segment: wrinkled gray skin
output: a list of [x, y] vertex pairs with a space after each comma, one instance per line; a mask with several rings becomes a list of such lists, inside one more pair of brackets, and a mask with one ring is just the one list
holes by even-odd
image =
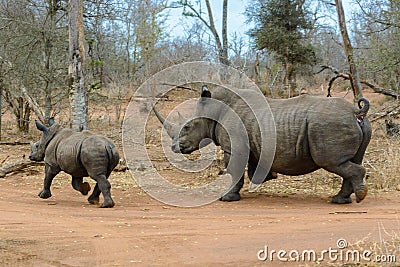
[[[332, 202], [340, 204], [352, 203], [351, 194], [355, 193], [357, 202], [362, 201], [367, 194], [368, 189], [363, 180], [366, 172], [361, 163], [371, 137], [371, 129], [369, 121], [365, 117], [369, 108], [369, 102], [365, 99], [360, 100], [358, 109], [354, 108], [351, 104], [341, 98], [323, 98], [305, 95], [289, 99], [267, 99], [275, 121], [276, 131], [276, 149], [274, 159], [270, 171], [265, 174], [264, 182], [277, 177], [277, 173], [294, 176], [307, 174], [321, 168], [343, 177], [342, 187], [338, 194], [333, 197]], [[230, 125], [228, 115], [210, 101], [204, 101], [209, 98], [220, 100], [233, 109], [243, 121], [249, 138], [250, 152], [248, 159], [248, 175], [251, 181], [259, 160], [260, 150], [261, 134], [259, 127], [254, 125], [255, 118], [249, 107], [238, 97], [233, 93], [223, 88], [216, 89], [211, 93], [206, 86], [203, 86], [201, 97], [197, 103], [194, 118], [186, 123], [183, 127], [169, 123], [154, 109], [156, 115], [163, 124], [172, 139], [172, 150], [177, 153], [190, 153], [198, 149], [200, 141], [206, 138], [211, 138], [224, 152], [224, 160], [226, 168], [231, 158], [231, 146], [227, 132], [221, 125]], [[233, 179], [231, 189], [219, 199], [223, 201], [235, 201], [240, 200], [239, 192], [244, 182], [243, 175], [239, 181]], [[241, 94], [253, 94], [252, 90], [239, 90]], [[217, 118], [221, 124], [213, 120], [198, 117], [209, 117]], [[228, 174], [232, 170], [227, 169]], [[360, 106], [363, 101], [364, 107]], [[236, 166], [235, 162], [231, 166]]]
[[36, 126], [42, 133], [41, 139], [35, 143], [31, 142], [31, 148], [30, 161], [45, 161], [45, 169], [44, 188], [37, 196], [45, 199], [51, 197], [50, 187], [53, 179], [60, 171], [64, 171], [72, 176], [72, 187], [86, 196], [91, 189], [89, 184], [83, 181], [83, 177], [89, 176], [97, 182], [93, 191], [88, 200], [90, 204], [98, 204], [100, 193], [103, 193], [104, 201], [101, 208], [110, 208], [115, 205], [110, 192], [111, 186], [108, 180], [108, 177], [119, 161], [119, 153], [112, 141], [105, 137], [97, 135], [89, 131], [76, 132], [71, 129], [65, 129], [59, 124], [55, 124], [51, 121], [51, 126], [47, 127], [36, 121]]

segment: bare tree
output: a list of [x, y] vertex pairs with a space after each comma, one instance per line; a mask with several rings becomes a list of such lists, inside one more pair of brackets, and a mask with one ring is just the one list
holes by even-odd
[[343, 6], [341, 0], [335, 0], [336, 7], [338, 16], [338, 20], [341, 33], [343, 42], [343, 46], [346, 56], [350, 69], [350, 82], [353, 90], [354, 96], [356, 100], [360, 99], [363, 95], [362, 94], [362, 87], [356, 65], [354, 57], [353, 47], [350, 41], [349, 35], [348, 35]]
[[52, 116], [59, 111], [62, 99], [65, 95], [65, 77], [67, 72], [65, 62], [65, 39], [66, 35], [65, 4], [65, 0], [48, 0], [44, 1], [34, 0], [16, 0], [11, 2], [7, 1], [0, 1], [0, 43], [2, 48], [0, 52], [1, 75], [3, 79], [3, 98], [15, 116], [19, 131], [28, 132], [31, 111], [44, 123]]
[[84, 44], [83, 6], [83, 0], [70, 0], [69, 3], [69, 69], [68, 73], [70, 93], [69, 93], [71, 109], [71, 127], [78, 132], [88, 128], [87, 121], [87, 92], [85, 86], [85, 74], [86, 60]]
[[208, 18], [204, 18], [201, 6], [196, 7], [194, 4], [187, 0], [181, 0], [176, 3], [180, 5], [186, 9], [183, 14], [187, 16], [193, 17], [199, 19], [210, 31], [214, 39], [215, 43], [217, 47], [219, 62], [223, 64], [230, 65], [230, 62], [228, 56], [228, 39], [227, 24], [228, 4], [228, 0], [223, 0], [222, 15], [222, 29], [221, 33], [223, 38], [221, 38], [216, 28], [212, 8], [209, 0], [205, 0]]
[[352, 30], [354, 38], [352, 38], [356, 44], [358, 49], [355, 50], [358, 64], [358, 70], [365, 76], [364, 79], [368, 79], [390, 90], [400, 92], [400, 2], [389, 0], [374, 0], [366, 1], [356, 0], [358, 6], [354, 14]]

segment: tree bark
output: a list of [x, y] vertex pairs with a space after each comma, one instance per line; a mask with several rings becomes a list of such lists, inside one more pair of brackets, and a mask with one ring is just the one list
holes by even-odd
[[3, 99], [2, 94], [3, 96], [3, 80], [1, 76], [1, 68], [0, 71], [0, 142], [2, 138], [2, 121], [3, 107], [2, 103]]
[[228, 41], [227, 24], [228, 4], [228, 0], [224, 0], [223, 3], [223, 8], [222, 27], [222, 51], [221, 63], [228, 65], [229, 65], [228, 54]]
[[87, 93], [85, 85], [85, 75], [86, 59], [84, 45], [83, 11], [83, 0], [70, 0], [69, 3], [69, 85], [70, 93], [69, 93], [71, 109], [71, 127], [78, 132], [88, 128], [87, 123]]
[[260, 85], [261, 76], [260, 75], [260, 66], [259, 57], [259, 53], [256, 53], [256, 58], [253, 66], [254, 74], [254, 79], [256, 84], [259, 85]]
[[343, 6], [341, 0], [335, 0], [336, 7], [338, 15], [338, 20], [343, 42], [343, 46], [349, 66], [350, 70], [350, 82], [353, 90], [354, 96], [357, 101], [362, 97], [362, 88], [359, 76], [354, 59], [353, 49], [347, 30], [344, 11]]
[[59, 0], [46, 0], [47, 5], [48, 27], [47, 32], [43, 33], [44, 53], [44, 65], [46, 72], [51, 78], [45, 80], [44, 98], [45, 100], [44, 123], [47, 123], [50, 118], [53, 107], [52, 95], [54, 79], [55, 74], [53, 65], [52, 61], [54, 49], [53, 39], [56, 34], [57, 24], [57, 12], [61, 4]]
[[287, 89], [288, 93], [288, 98], [290, 98], [295, 95], [296, 90], [297, 92], [297, 88], [296, 75], [295, 68], [292, 62], [288, 61], [287, 60], [284, 64], [285, 70], [286, 71], [285, 76], [285, 85]]

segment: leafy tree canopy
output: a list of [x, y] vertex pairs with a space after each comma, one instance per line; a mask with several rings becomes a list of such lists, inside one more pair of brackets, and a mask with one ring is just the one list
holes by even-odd
[[316, 59], [313, 46], [305, 40], [307, 33], [313, 29], [314, 23], [313, 16], [309, 11], [305, 4], [305, 0], [258, 0], [247, 8], [246, 14], [249, 20], [254, 22], [255, 26], [249, 33], [255, 42], [255, 46], [260, 50], [265, 49], [275, 52], [280, 60], [284, 62], [294, 64], [298, 63], [302, 64], [311, 65], [315, 63]]

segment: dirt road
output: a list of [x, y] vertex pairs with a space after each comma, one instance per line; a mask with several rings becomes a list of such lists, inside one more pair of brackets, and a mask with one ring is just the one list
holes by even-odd
[[[112, 209], [101, 209], [86, 203], [86, 198], [75, 191], [67, 184], [53, 188], [53, 197], [45, 201], [37, 197], [42, 181], [38, 178], [33, 179], [27, 175], [16, 175], [0, 180], [0, 266], [180, 266], [184, 265], [203, 266], [263, 266], [314, 264], [308, 261], [304, 262], [284, 263], [278, 260], [275, 253], [272, 263], [270, 257], [264, 262], [258, 260], [258, 256], [265, 257], [262, 251], [267, 245], [269, 252], [273, 250], [298, 251], [309, 250], [322, 251], [330, 248], [337, 249], [337, 240], [343, 238], [351, 245], [358, 244], [360, 250], [376, 248], [383, 239], [389, 252], [395, 248], [399, 252], [400, 218], [400, 201], [399, 192], [370, 195], [361, 204], [337, 205], [329, 204], [329, 197], [305, 197], [299, 194], [282, 197], [244, 193], [242, 201], [233, 203], [215, 202], [206, 206], [195, 208], [182, 208], [167, 206], [152, 199], [135, 186], [130, 189], [114, 188], [112, 193], [117, 205]], [[397, 264], [400, 264], [400, 255], [397, 251]], [[330, 262], [328, 257], [323, 263], [324, 266]], [[382, 252], [374, 251], [374, 255]]]

